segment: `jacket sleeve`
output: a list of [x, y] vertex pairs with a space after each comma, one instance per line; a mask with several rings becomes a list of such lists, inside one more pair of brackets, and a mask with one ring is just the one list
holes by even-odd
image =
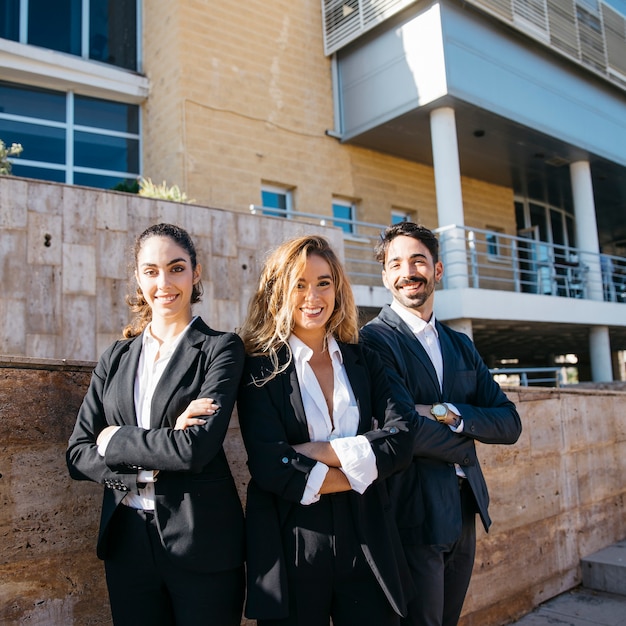
[[467, 437], [488, 444], [514, 444], [518, 439], [522, 430], [521, 420], [514, 403], [509, 400], [493, 377], [473, 344], [467, 337], [463, 337], [466, 354], [470, 354], [473, 364], [475, 394], [471, 403], [452, 402], [460, 412], [464, 422], [463, 434]]
[[123, 472], [115, 472], [107, 466], [103, 457], [98, 453], [96, 442], [98, 435], [107, 425], [103, 403], [103, 391], [108, 372], [111, 356], [118, 344], [113, 344], [100, 358], [92, 375], [89, 387], [78, 413], [76, 422], [68, 443], [68, 448], [66, 454], [66, 460], [70, 476], [77, 480], [90, 480], [122, 491], [137, 490], [136, 480], [137, 470], [132, 470], [128, 468]]
[[378, 423], [378, 427], [364, 433], [370, 444], [375, 455], [378, 474], [377, 480], [384, 480], [393, 474], [406, 468], [412, 460], [417, 421], [412, 419], [412, 406], [397, 401], [393, 396], [383, 364], [377, 354], [361, 347], [363, 357], [368, 373], [368, 386], [371, 397], [372, 416]]
[[309, 474], [316, 462], [310, 458], [296, 452], [291, 446], [308, 441], [308, 433], [296, 427], [295, 415], [289, 401], [289, 391], [283, 387], [290, 384], [288, 373], [284, 372], [264, 384], [254, 383], [263, 377], [263, 365], [268, 360], [263, 357], [248, 357], [237, 400], [239, 422], [248, 457], [248, 466], [252, 478], [262, 490], [272, 493], [291, 502], [300, 502], [303, 495]]
[[467, 437], [455, 433], [447, 426], [419, 414], [415, 409], [415, 403], [401, 372], [403, 366], [399, 364], [397, 357], [399, 350], [394, 346], [396, 339], [393, 335], [394, 331], [388, 330], [388, 337], [382, 327], [379, 329], [371, 323], [360, 330], [360, 341], [373, 352], [377, 354], [382, 362], [389, 383], [391, 396], [397, 405], [408, 407], [415, 431], [413, 456], [430, 458], [450, 463], [456, 463], [462, 466], [472, 465], [476, 464], [476, 454], [473, 442]]
[[[125, 424], [113, 435], [106, 449], [105, 462], [110, 469], [117, 471], [142, 468], [176, 472], [200, 472], [222, 448], [235, 402], [245, 356], [241, 339], [235, 333], [225, 333], [212, 338], [202, 373], [202, 379], [191, 399], [211, 396], [220, 408], [213, 416], [204, 416], [205, 424], [181, 430], [175, 430], [169, 427], [147, 429]], [[175, 411], [179, 414], [187, 407], [189, 399], [185, 399], [184, 405], [177, 406]]]

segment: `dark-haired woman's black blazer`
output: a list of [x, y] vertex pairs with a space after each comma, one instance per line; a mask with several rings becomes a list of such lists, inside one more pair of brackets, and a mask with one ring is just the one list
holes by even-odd
[[[151, 430], [137, 427], [134, 403], [134, 385], [142, 344], [142, 336], [116, 342], [102, 355], [95, 369], [68, 445], [67, 462], [72, 479], [95, 481], [105, 486], [97, 549], [98, 557], [105, 559], [109, 550], [108, 527], [115, 510], [128, 491], [137, 493], [137, 473], [140, 468], [160, 470], [155, 487], [155, 518], [164, 547], [180, 565], [192, 570], [214, 572], [239, 567], [244, 561], [244, 527], [241, 503], [222, 447], [235, 401], [244, 360], [243, 344], [237, 335], [213, 330], [197, 317], [176, 348], [159, 382], [152, 401]], [[172, 430], [178, 417], [195, 398], [211, 397], [221, 408], [202, 426], [194, 426], [184, 430]], [[96, 437], [108, 424], [122, 427], [111, 438], [103, 458], [97, 453]]]

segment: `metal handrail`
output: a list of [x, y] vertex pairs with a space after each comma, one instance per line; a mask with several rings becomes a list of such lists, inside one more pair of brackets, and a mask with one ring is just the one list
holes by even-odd
[[[495, 380], [501, 384], [506, 384], [522, 386], [528, 386], [532, 384], [539, 384], [537, 385], [548, 384], [559, 388], [562, 382], [561, 377], [562, 367], [535, 367], [533, 368], [494, 368], [489, 370]], [[534, 376], [537, 374], [545, 374], [546, 372], [551, 376], [543, 377]]]
[[[461, 286], [478, 289], [489, 289], [550, 296], [598, 300], [621, 303], [626, 303], [626, 258], [584, 251], [578, 248], [477, 228], [453, 225], [433, 229], [440, 239], [441, 257], [445, 267], [443, 287], [450, 290]], [[344, 231], [344, 250], [348, 273], [355, 284], [380, 285], [380, 264], [374, 260], [373, 250], [382, 232], [388, 225], [304, 212], [250, 205], [249, 212], [312, 222], [325, 226], [337, 226]]]

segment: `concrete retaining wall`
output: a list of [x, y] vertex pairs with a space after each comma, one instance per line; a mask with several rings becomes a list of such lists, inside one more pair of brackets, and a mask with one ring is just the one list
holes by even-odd
[[[543, 601], [581, 582], [580, 558], [625, 537], [626, 463], [626, 418], [623, 410], [626, 392], [534, 389], [510, 389], [508, 394], [518, 406], [525, 430], [516, 446], [481, 446], [480, 454], [492, 495], [491, 511], [494, 523], [489, 535], [480, 532], [476, 565], [462, 620], [462, 626], [492, 626], [504, 624]], [[101, 563], [94, 554], [102, 488], [96, 484], [71, 481], [66, 472], [64, 453], [79, 405], [85, 392], [93, 364], [0, 357], [0, 623], [6, 626], [25, 624], [57, 626], [111, 623]], [[227, 451], [242, 498], [248, 478], [244, 452], [235, 416], [227, 438]]]

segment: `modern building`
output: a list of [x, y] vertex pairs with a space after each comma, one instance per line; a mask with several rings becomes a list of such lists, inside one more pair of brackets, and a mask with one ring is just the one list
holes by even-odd
[[56, 0], [0, 0], [0, 140], [22, 143], [24, 151], [12, 166], [15, 175], [104, 188], [130, 188], [139, 175], [178, 185], [199, 205], [277, 215], [286, 219], [325, 221], [344, 230], [345, 253], [359, 304], [367, 318], [388, 300], [370, 250], [380, 228], [396, 220], [417, 220], [440, 232], [446, 284], [437, 296], [436, 316], [471, 335], [490, 367], [523, 369], [575, 367], [579, 380], [608, 381], [624, 377], [626, 333], [626, 0], [314, 0], [232, 3], [203, 0]]

